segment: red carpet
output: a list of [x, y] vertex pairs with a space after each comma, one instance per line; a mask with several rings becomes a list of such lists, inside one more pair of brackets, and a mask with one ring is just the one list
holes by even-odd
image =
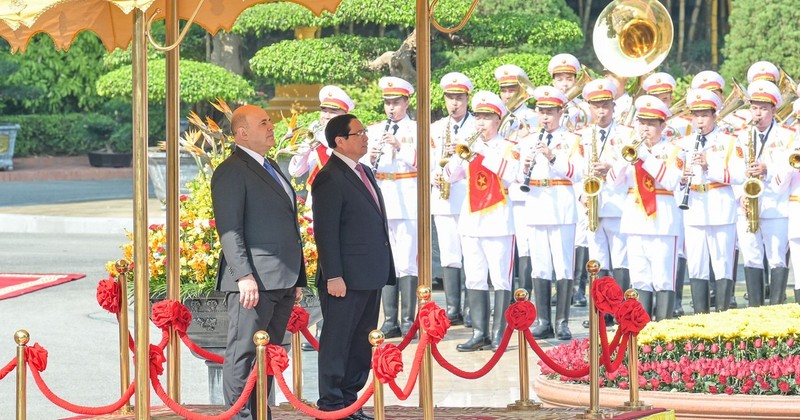
[[26, 274], [0, 273], [0, 300], [18, 296], [38, 290], [67, 282], [85, 277], [85, 274]]

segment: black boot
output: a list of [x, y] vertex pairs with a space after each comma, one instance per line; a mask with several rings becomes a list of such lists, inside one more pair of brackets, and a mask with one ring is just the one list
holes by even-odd
[[571, 297], [573, 289], [573, 280], [563, 279], [556, 282], [558, 298], [556, 310], [556, 322], [555, 326], [556, 332], [556, 337], [560, 340], [572, 340], [572, 335], [568, 325], [569, 321], [571, 302], [572, 301]]
[[710, 313], [710, 302], [709, 304], [710, 296], [710, 285], [708, 280], [698, 279], [690, 279], [690, 283], [692, 298], [692, 303], [695, 314], [704, 313]]
[[533, 278], [534, 300], [536, 308], [537, 319], [532, 329], [532, 334], [534, 338], [541, 339], [554, 338], [554, 331], [551, 322], [551, 307], [550, 303], [551, 297], [551, 281], [544, 279]]
[[764, 300], [763, 287], [764, 289], [763, 276], [764, 271], [762, 268], [750, 267], [745, 267], [744, 270], [746, 286], [748, 297], [748, 307], [756, 307], [763, 306]]
[[709, 294], [709, 307], [715, 307], [717, 302], [716, 293], [716, 287], [714, 286], [716, 283], [716, 278], [715, 273], [712, 266], [709, 261], [709, 283], [710, 287]]
[[586, 264], [586, 260], [588, 260], [588, 248], [579, 246], [575, 248], [574, 278], [576, 283], [573, 298], [573, 305], [577, 307], [587, 307], [586, 291], [587, 277]]
[[684, 310], [682, 306], [683, 288], [685, 283], [686, 269], [687, 260], [683, 257], [679, 257], [677, 262], [676, 273], [675, 306], [673, 310], [673, 318], [677, 318], [684, 315]]
[[675, 292], [667, 290], [668, 291], [659, 291], [655, 292], [655, 321], [659, 321], [671, 318], [674, 307]]
[[771, 295], [770, 287], [771, 289], [771, 273], [768, 260], [765, 253], [763, 260], [763, 269], [764, 291], [763, 295], [765, 300]]
[[779, 267], [777, 268], [772, 268], [770, 275], [770, 300], [769, 298], [770, 305], [785, 304], [786, 296], [786, 287], [788, 280], [789, 269], [785, 267]]
[[796, 303], [799, 304], [800, 304], [800, 289], [794, 289], [794, 294]]
[[382, 303], [384, 315], [384, 320], [380, 329], [384, 334], [385, 338], [395, 338], [401, 336], [401, 331], [398, 322], [398, 306], [399, 300], [398, 285], [385, 285], [382, 290]]
[[639, 295], [639, 301], [642, 305], [646, 313], [653, 318], [653, 292], [644, 290], [636, 289], [636, 291]]
[[498, 349], [503, 337], [507, 324], [505, 317], [506, 310], [510, 304], [512, 295], [512, 291], [499, 290], [495, 290], [494, 295], [493, 323], [492, 326], [492, 350], [495, 351]]
[[416, 315], [416, 309], [417, 299], [416, 292], [418, 285], [418, 276], [403, 276], [398, 279], [398, 283], [400, 294], [400, 301], [401, 309], [400, 313], [401, 321], [400, 327], [402, 335], [405, 336], [411, 328], [414, 322]]
[[443, 287], [445, 295], [446, 305], [446, 313], [452, 325], [460, 325], [464, 323], [461, 313], [461, 277], [459, 268], [447, 267], [443, 267]]
[[466, 296], [470, 306], [473, 327], [473, 332], [472, 337], [467, 342], [457, 345], [457, 350], [461, 352], [470, 352], [480, 350], [485, 350], [491, 348], [491, 341], [489, 338], [489, 290], [482, 290], [466, 289]]
[[629, 289], [630, 289], [630, 276], [628, 268], [616, 268], [611, 271], [613, 271], [613, 276], [615, 280], [620, 287], [622, 289], [623, 293]]
[[733, 293], [734, 287], [733, 280], [727, 279], [720, 279], [716, 281], [716, 298], [717, 296], [716, 310], [720, 312], [724, 311], [730, 308], [731, 296]]
[[[315, 350], [313, 346], [307, 341], [304, 339], [301, 344], [301, 350], [304, 351], [311, 351]], [[319, 339], [324, 321], [320, 320], [316, 325], [315, 339], [319, 342]]]
[[527, 256], [521, 256], [518, 260], [518, 277], [517, 288], [522, 288], [526, 290], [530, 294], [532, 290], [531, 269], [531, 257]]
[[472, 325], [470, 313], [469, 300], [466, 296], [465, 274], [463, 270], [461, 270], [461, 289], [464, 293], [462, 301], [463, 305], [462, 313], [464, 321], [464, 326], [470, 328], [472, 327]]

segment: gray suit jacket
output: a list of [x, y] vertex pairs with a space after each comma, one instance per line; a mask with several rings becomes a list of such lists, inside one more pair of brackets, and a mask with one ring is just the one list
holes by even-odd
[[[294, 193], [291, 199], [279, 183], [254, 159], [243, 150], [235, 148], [231, 155], [215, 169], [211, 182], [212, 197], [217, 229], [222, 247], [222, 252], [217, 278], [217, 290], [225, 292], [238, 292], [237, 280], [253, 272], [261, 291], [281, 289], [307, 285], [302, 250], [302, 243], [298, 223]], [[278, 174], [285, 178], [274, 161], [268, 160]]]

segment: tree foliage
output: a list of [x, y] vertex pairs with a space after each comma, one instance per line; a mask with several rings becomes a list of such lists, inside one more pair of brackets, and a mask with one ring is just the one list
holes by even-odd
[[746, 73], [750, 65], [757, 61], [766, 60], [780, 66], [791, 75], [800, 75], [800, 57], [795, 46], [800, 45], [800, 11], [795, 0], [774, 0], [757, 2], [742, 0], [734, 0], [730, 16], [730, 32], [726, 35], [723, 53], [725, 60], [720, 72], [728, 79], [735, 77], [739, 80], [746, 79]]
[[584, 42], [583, 35], [580, 28], [576, 22], [552, 17], [547, 15], [537, 15], [525, 13], [503, 15], [501, 24], [497, 23], [498, 18], [494, 16], [474, 16], [459, 34], [473, 45], [492, 46], [498, 48], [518, 47], [522, 44], [538, 52], [554, 54], [563, 51], [574, 51], [580, 48]]
[[21, 96], [7, 101], [7, 112], [22, 113], [47, 113], [84, 111], [91, 110], [104, 100], [96, 94], [94, 88], [95, 82], [105, 70], [100, 63], [105, 50], [98, 38], [91, 33], [80, 32], [68, 52], [56, 51], [52, 39], [47, 35], [39, 34], [31, 41], [25, 54], [11, 55], [7, 48], [1, 51], [7, 61], [15, 63], [18, 67], [15, 72], [6, 79], [6, 85], [37, 90], [38, 94]]
[[[255, 92], [246, 80], [216, 65], [188, 60], [180, 60], [180, 89], [181, 101], [187, 104], [193, 104], [219, 98], [231, 101], [241, 100], [252, 96]], [[98, 94], [105, 97], [120, 98], [132, 98], [132, 69], [129, 65], [103, 75], [97, 82], [97, 90]], [[151, 101], [164, 102], [166, 95], [166, 60], [158, 60], [148, 63], [148, 83], [149, 87], [148, 96]]]

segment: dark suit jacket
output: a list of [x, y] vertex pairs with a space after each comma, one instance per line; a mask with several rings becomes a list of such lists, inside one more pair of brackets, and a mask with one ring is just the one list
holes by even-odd
[[379, 209], [371, 194], [356, 173], [341, 159], [333, 154], [328, 162], [320, 171], [315, 179], [312, 190], [315, 238], [319, 255], [317, 285], [324, 287], [329, 278], [343, 277], [348, 289], [357, 290], [372, 290], [381, 289], [384, 285], [397, 283], [382, 195], [369, 169], [362, 164], [374, 189], [378, 195], [380, 203]]
[[[217, 230], [220, 236], [222, 251], [217, 278], [217, 290], [225, 292], [238, 292], [237, 280], [250, 273], [254, 274], [261, 291], [281, 289], [306, 285], [306, 279], [301, 240], [296, 210], [294, 192], [291, 200], [281, 185], [254, 159], [243, 150], [237, 148], [215, 169], [211, 182], [212, 196]], [[278, 174], [283, 175], [275, 162], [268, 160]]]

